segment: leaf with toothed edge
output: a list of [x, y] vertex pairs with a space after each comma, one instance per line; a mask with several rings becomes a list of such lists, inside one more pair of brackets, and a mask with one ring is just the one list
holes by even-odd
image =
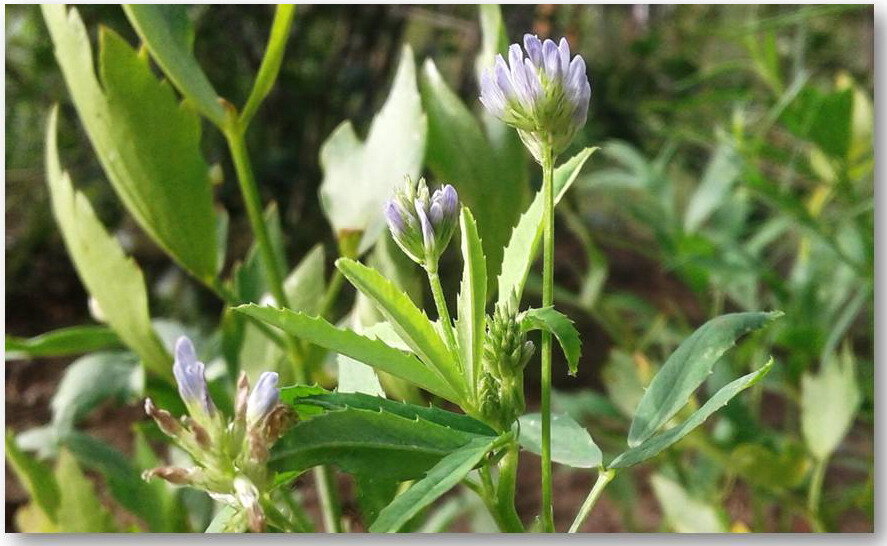
[[538, 329], [549, 332], [556, 338], [562, 349], [568, 364], [569, 374], [575, 376], [578, 369], [578, 364], [581, 352], [581, 341], [578, 332], [569, 317], [559, 312], [552, 307], [532, 308], [522, 314], [521, 329], [525, 332]]
[[472, 394], [477, 384], [482, 368], [481, 358], [485, 331], [487, 274], [486, 263], [482, 245], [473, 216], [467, 207], [463, 207], [460, 219], [461, 233], [461, 244], [463, 260], [463, 274], [459, 293], [457, 299], [458, 316], [455, 326], [464, 376], [468, 378], [469, 388]]
[[347, 356], [408, 381], [432, 393], [457, 403], [461, 399], [445, 380], [435, 370], [409, 353], [393, 348], [381, 341], [368, 338], [350, 330], [340, 329], [321, 318], [308, 316], [303, 313], [251, 304], [234, 307], [235, 311], [246, 314], [295, 336], [320, 346]]
[[401, 338], [422, 361], [431, 366], [443, 377], [460, 398], [457, 402], [463, 401], [467, 392], [466, 381], [454, 356], [447, 347], [441, 336], [423, 310], [419, 309], [406, 294], [377, 271], [358, 262], [347, 258], [341, 258], [336, 261], [336, 266], [343, 274], [358, 290], [372, 301]]
[[[502, 263], [498, 279], [498, 303], [503, 304], [511, 297], [513, 291], [520, 301], [529, 271], [539, 251], [543, 233], [543, 213], [544, 197], [541, 191], [536, 194], [532, 203], [522, 215], [512, 231], [511, 236], [503, 254]], [[556, 205], [577, 178], [586, 161], [597, 148], [586, 148], [555, 169], [553, 180], [554, 200]]]

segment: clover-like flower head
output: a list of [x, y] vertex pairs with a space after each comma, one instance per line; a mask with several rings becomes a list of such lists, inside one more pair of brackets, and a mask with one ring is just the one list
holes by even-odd
[[408, 177], [406, 183], [385, 206], [385, 216], [394, 240], [409, 257], [424, 267], [435, 267], [440, 256], [449, 244], [456, 227], [460, 206], [458, 194], [452, 186], [448, 184], [436, 190], [431, 194], [424, 179], [415, 184]]
[[555, 156], [563, 151], [586, 123], [591, 92], [584, 59], [579, 55], [570, 58], [570, 49], [565, 37], [557, 44], [548, 38], [543, 42], [536, 35], [525, 34], [523, 51], [517, 43], [509, 47], [507, 62], [501, 55], [497, 55], [494, 65], [482, 73], [480, 100], [489, 112], [506, 123], [516, 128], [525, 144], [536, 160], [541, 163], [544, 145], [551, 144]]

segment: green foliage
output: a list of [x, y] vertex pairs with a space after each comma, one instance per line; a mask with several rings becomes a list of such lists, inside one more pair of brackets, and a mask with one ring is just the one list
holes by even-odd
[[775, 311], [774, 313], [741, 313], [725, 315], [711, 320], [698, 329], [679, 346], [663, 365], [648, 387], [635, 412], [628, 438], [629, 446], [638, 446], [650, 437], [685, 405], [689, 397], [711, 372], [712, 368], [725, 352], [734, 345], [739, 337], [762, 327], [783, 314]]
[[721, 533], [727, 530], [717, 510], [710, 504], [693, 497], [678, 483], [660, 474], [651, 476], [651, 482], [655, 494], [664, 512], [665, 517], [670, 527], [675, 531], [681, 533]]
[[171, 380], [171, 359], [157, 337], [150, 322], [144, 278], [141, 271], [132, 259], [125, 256], [117, 241], [105, 230], [85, 196], [74, 190], [69, 175], [63, 171], [58, 156], [56, 142], [57, 110], [53, 109], [47, 131], [47, 170], [53, 210], [72, 260], [82, 281], [105, 315], [108, 324], [126, 344], [139, 355], [145, 367], [159, 376]]
[[114, 331], [105, 326], [90, 325], [63, 328], [49, 332], [30, 338], [7, 335], [5, 348], [7, 360], [53, 356], [64, 356], [89, 352], [104, 349], [111, 349], [120, 347], [120, 340]]
[[571, 320], [565, 315], [551, 307], [533, 308], [524, 312], [521, 320], [522, 331], [543, 330], [552, 334], [561, 346], [567, 361], [570, 375], [576, 375], [581, 349], [581, 342], [579, 334]]
[[32, 458], [20, 450], [16, 444], [15, 437], [11, 430], [7, 430], [5, 437], [5, 447], [6, 459], [16, 474], [20, 482], [28, 493], [35, 509], [40, 511], [43, 519], [54, 522], [58, 511], [60, 491], [57, 483], [49, 469], [42, 463]]
[[[583, 427], [568, 415], [558, 414], [553, 414], [551, 419], [552, 455], [552, 461], [576, 468], [594, 468], [600, 466], [602, 462], [602, 453], [589, 434]], [[536, 454], [541, 454], [541, 414], [534, 413], [521, 416], [519, 420], [520, 431], [519, 440], [521, 447]]]
[[62, 450], [59, 454], [54, 475], [57, 482], [62, 485], [60, 489], [61, 494], [57, 516], [57, 523], [59, 530], [66, 532], [112, 532], [116, 531], [110, 514], [101, 503], [96, 494], [93, 483], [84, 476], [75, 458], [67, 450]]
[[455, 325], [460, 354], [460, 361], [463, 367], [462, 373], [468, 383], [472, 397], [482, 369], [482, 352], [486, 326], [487, 263], [478, 232], [478, 227], [470, 210], [463, 207], [460, 218], [461, 242], [463, 269], [459, 294], [457, 299], [458, 317]]
[[861, 396], [857, 383], [855, 369], [856, 365], [852, 352], [845, 350], [838, 355], [834, 354], [825, 360], [819, 373], [808, 372], [802, 377], [801, 406], [801, 422], [803, 435], [810, 451], [817, 460], [822, 461], [828, 458], [838, 446], [852, 424], [857, 410], [861, 402]]
[[181, 265], [204, 283], [212, 284], [218, 265], [216, 250], [216, 218], [213, 208], [209, 169], [200, 152], [200, 121], [189, 106], [180, 104], [169, 85], [158, 81], [151, 71], [147, 58], [142, 58], [118, 35], [107, 29], [102, 29], [98, 56], [101, 84], [92, 69], [94, 65], [88, 37], [77, 10], [60, 5], [42, 6], [44, 16], [55, 46], [56, 55], [83, 125], [113, 187], [130, 212], [148, 234]]

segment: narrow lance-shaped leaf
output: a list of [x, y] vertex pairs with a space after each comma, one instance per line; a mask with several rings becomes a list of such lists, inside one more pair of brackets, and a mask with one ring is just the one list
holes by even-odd
[[581, 340], [572, 320], [552, 307], [532, 308], [523, 313], [521, 327], [523, 331], [542, 330], [549, 332], [556, 338], [562, 349], [568, 364], [570, 375], [577, 375], [578, 363], [581, 352]]
[[638, 405], [630, 430], [628, 440], [629, 446], [637, 446], [649, 438], [687, 403], [690, 396], [708, 376], [716, 362], [735, 344], [738, 338], [750, 332], [761, 328], [776, 318], [782, 316], [782, 312], [748, 312], [723, 315], [710, 320], [685, 339], [666, 361], [652, 381]]
[[56, 143], [57, 107], [50, 114], [46, 145], [46, 165], [52, 208], [70, 256], [81, 280], [102, 309], [108, 324], [128, 346], [138, 354], [146, 367], [158, 375], [172, 381], [171, 359], [155, 333], [150, 321], [145, 284], [142, 272], [130, 257], [125, 256], [117, 241], [108, 233], [98, 219], [85, 196], [74, 190], [68, 174], [62, 171]]
[[153, 73], [148, 58], [141, 56], [118, 35], [103, 26], [99, 39], [99, 70], [101, 84], [96, 76], [89, 37], [76, 9], [47, 4], [41, 6], [55, 49], [55, 54], [82, 123], [109, 180], [129, 212], [152, 239], [195, 277], [207, 284], [213, 282], [219, 263], [217, 256], [217, 220], [214, 212], [209, 170], [200, 150], [200, 119], [189, 105], [180, 103], [170, 85], [157, 79]]
[[6, 460], [31, 498], [32, 502], [45, 514], [48, 519], [54, 522], [56, 517], [59, 504], [59, 487], [50, 470], [42, 463], [22, 452], [16, 444], [15, 435], [8, 428], [5, 437], [5, 446]]
[[6, 351], [6, 360], [52, 356], [63, 356], [86, 353], [102, 349], [115, 348], [121, 347], [120, 339], [109, 327], [100, 325], [86, 325], [58, 329], [30, 338], [7, 335], [5, 347]]
[[463, 371], [468, 381], [472, 393], [478, 381], [482, 366], [481, 358], [485, 328], [485, 314], [487, 279], [486, 261], [474, 218], [468, 208], [463, 207], [460, 219], [461, 233], [461, 243], [463, 262], [463, 273], [460, 290], [457, 300], [458, 314], [456, 329]]
[[440, 460], [423, 478], [411, 486], [406, 492], [395, 498], [393, 502], [383, 509], [374, 523], [370, 527], [370, 532], [395, 532], [420, 511], [460, 482], [483, 458], [487, 453], [493, 449], [498, 438], [480, 437], [472, 440], [463, 447]]
[[[522, 296], [524, 287], [529, 271], [539, 252], [543, 231], [543, 213], [544, 197], [541, 191], [536, 194], [530, 206], [521, 216], [513, 230], [507, 245], [503, 253], [502, 262], [498, 278], [498, 302], [503, 305], [514, 292], [519, 300]], [[554, 178], [554, 190], [555, 204], [557, 204], [576, 179], [585, 163], [597, 148], [586, 148], [555, 169]]]
[[253, 305], [235, 307], [236, 311], [246, 314], [283, 330], [287, 333], [328, 349], [342, 354], [413, 383], [421, 388], [451, 401], [458, 402], [459, 398], [446, 381], [434, 370], [409, 353], [390, 347], [381, 341], [370, 339], [352, 331], [337, 328], [321, 318], [308, 316], [302, 313]]
[[183, 5], [124, 4], [123, 8], [130, 22], [161, 68], [184, 96], [191, 100], [201, 113], [216, 125], [222, 127], [225, 122], [225, 112], [213, 87], [205, 75], [194, 56], [192, 51], [194, 32]]
[[344, 275], [359, 291], [370, 299], [390, 323], [400, 337], [422, 361], [436, 370], [459, 396], [464, 396], [466, 392], [466, 380], [462, 375], [454, 356], [447, 347], [440, 335], [424, 312], [418, 308], [406, 294], [377, 271], [351, 259], [341, 258], [335, 264]]
[[650, 438], [622, 453], [608, 466], [612, 468], [622, 468], [631, 466], [650, 458], [677, 442], [701, 424], [711, 415], [742, 391], [758, 382], [769, 372], [773, 365], [772, 357], [762, 368], [733, 381], [719, 390], [684, 422], [664, 432]]

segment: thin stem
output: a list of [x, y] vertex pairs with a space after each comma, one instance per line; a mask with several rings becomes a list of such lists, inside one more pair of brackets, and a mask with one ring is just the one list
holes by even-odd
[[827, 466], [827, 457], [816, 461], [808, 490], [807, 508], [810, 515], [810, 520], [815, 532], [826, 532], [821, 521], [819, 512], [820, 508], [820, 502], [822, 489]]
[[616, 469], [600, 470], [597, 479], [588, 496], [584, 502], [572, 524], [569, 529], [568, 533], [576, 533], [587, 518], [594, 507], [606, 486], [612, 481], [616, 474]]
[[336, 268], [333, 273], [331, 278], [328, 284], [321, 303], [319, 311], [319, 316], [326, 318], [330, 312], [343, 286], [344, 276], [340, 270]]
[[432, 268], [426, 268], [434, 300], [437, 310], [442, 329], [444, 332], [448, 347], [453, 354], [458, 354], [457, 346], [453, 331], [453, 326], [444, 296], [438, 273], [436, 267]]
[[313, 471], [314, 478], [322, 511], [324, 526], [325, 531], [329, 533], [338, 533], [342, 532], [341, 525], [341, 514], [332, 471], [328, 466], [316, 466]]
[[[550, 405], [551, 385], [552, 341], [550, 332], [543, 331], [541, 353], [541, 437], [542, 517], [543, 529], [547, 532], [554, 532], [552, 500], [551, 444], [551, 424]], [[554, 162], [552, 146], [549, 144], [544, 147], [542, 162], [544, 203], [543, 268], [543, 290], [542, 307], [553, 305], [553, 296], [554, 280], [553, 276], [554, 256], [554, 201], [553, 180]]]
[[524, 532], [524, 526], [514, 506], [516, 485], [517, 469], [519, 454], [519, 447], [516, 442], [512, 442], [498, 465], [500, 469], [497, 488], [497, 508], [502, 518], [503, 522], [507, 527], [505, 532]]

